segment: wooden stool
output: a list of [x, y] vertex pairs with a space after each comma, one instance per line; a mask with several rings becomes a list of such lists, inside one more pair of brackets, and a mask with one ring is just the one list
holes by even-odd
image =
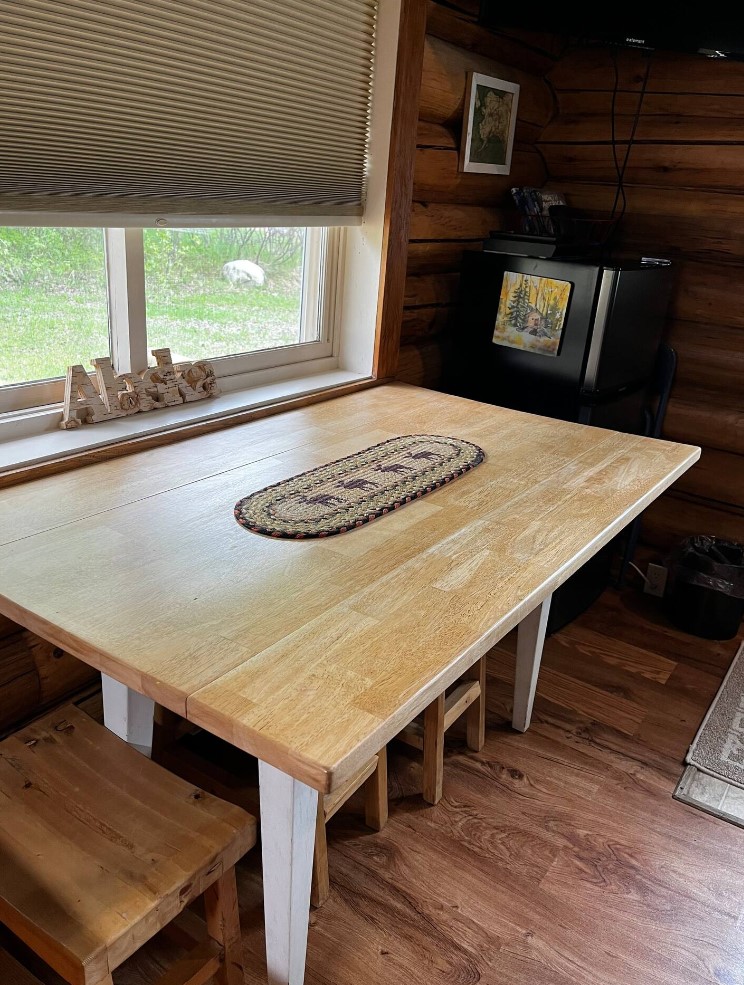
[[423, 751], [423, 797], [429, 804], [437, 804], [442, 796], [444, 750], [444, 734], [464, 713], [466, 717], [466, 739], [468, 748], [479, 752], [485, 743], [485, 704], [486, 662], [485, 657], [479, 660], [461, 679], [445, 692], [441, 694], [427, 707], [422, 715], [399, 733], [398, 738], [407, 744]]
[[[205, 732], [194, 732], [184, 720], [160, 706], [156, 706], [153, 758], [171, 771], [221, 798], [241, 806], [252, 813], [258, 814], [259, 804], [257, 761], [250, 755]], [[386, 749], [382, 749], [358, 774], [336, 791], [318, 798], [318, 803], [312, 877], [311, 902], [314, 907], [321, 907], [330, 894], [326, 824], [360, 787], [364, 786], [366, 824], [374, 830], [381, 830], [388, 820], [387, 762]]]
[[[190, 910], [182, 916], [186, 930], [171, 926], [189, 946], [188, 955], [161, 978], [169, 984], [203, 985], [210, 980], [221, 985], [244, 985], [234, 865], [256, 841], [256, 820], [241, 809], [204, 793], [144, 757], [71, 704], [35, 722], [0, 743], [0, 921], [71, 985], [113, 985], [112, 972], [142, 945], [182, 913], [190, 902], [203, 895], [206, 926]], [[201, 942], [190, 931], [195, 922], [204, 932]]]
[[386, 748], [384, 748], [366, 764], [362, 771], [337, 790], [324, 796], [319, 796], [313, 862], [311, 894], [311, 904], [316, 908], [322, 906], [328, 898], [330, 890], [326, 830], [326, 824], [361, 786], [364, 785], [365, 805], [365, 817], [367, 826], [379, 832], [386, 824], [388, 816], [387, 765]]

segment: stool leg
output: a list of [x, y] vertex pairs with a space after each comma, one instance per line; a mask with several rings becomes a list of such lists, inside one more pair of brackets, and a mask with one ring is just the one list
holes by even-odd
[[94, 985], [114, 985], [112, 975], [108, 975]]
[[327, 900], [330, 894], [330, 889], [325, 814], [323, 804], [323, 796], [319, 794], [316, 821], [311, 888], [311, 905], [316, 908], [321, 907]]
[[377, 766], [374, 772], [365, 783], [365, 813], [367, 826], [378, 831], [385, 827], [388, 817], [387, 751], [385, 746], [378, 754]]
[[443, 692], [424, 711], [423, 768], [423, 796], [425, 801], [433, 805], [438, 803], [442, 795], [444, 742], [444, 720], [445, 696]]
[[478, 752], [483, 748], [485, 741], [485, 717], [486, 703], [485, 699], [486, 685], [486, 658], [481, 658], [464, 676], [468, 679], [479, 681], [480, 695], [466, 710], [467, 747]]
[[232, 867], [204, 892], [205, 917], [209, 936], [224, 948], [224, 961], [214, 977], [215, 985], [244, 985], [244, 974], [242, 954], [242, 947], [235, 871]]

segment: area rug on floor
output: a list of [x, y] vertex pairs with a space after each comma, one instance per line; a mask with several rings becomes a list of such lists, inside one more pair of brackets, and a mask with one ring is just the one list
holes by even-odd
[[692, 766], [687, 766], [673, 794], [674, 799], [703, 811], [714, 816], [744, 828], [744, 789], [705, 773]]
[[689, 749], [685, 760], [688, 765], [673, 795], [676, 799], [744, 827], [744, 643], [739, 649]]
[[481, 463], [485, 456], [482, 448], [461, 439], [437, 435], [420, 434], [399, 436], [262, 489], [240, 500], [233, 509], [237, 522], [252, 532], [278, 538], [302, 539], [332, 536], [362, 526], [453, 481]]
[[739, 649], [688, 751], [686, 762], [701, 771], [722, 780], [744, 788], [744, 643]]

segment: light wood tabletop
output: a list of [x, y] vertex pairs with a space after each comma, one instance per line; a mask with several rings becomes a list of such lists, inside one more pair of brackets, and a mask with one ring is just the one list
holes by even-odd
[[[236, 427], [0, 491], [0, 612], [76, 655], [137, 694], [147, 696], [249, 752], [280, 775], [301, 784], [270, 796], [292, 808], [298, 788], [328, 792], [339, 786], [502, 637], [548, 601], [553, 591], [699, 459], [699, 448], [538, 417], [393, 382]], [[456, 481], [362, 528], [320, 540], [275, 540], [243, 530], [233, 518], [234, 503], [253, 491], [398, 435], [429, 432], [463, 438], [484, 448], [486, 461]], [[300, 981], [274, 964], [273, 981]]]

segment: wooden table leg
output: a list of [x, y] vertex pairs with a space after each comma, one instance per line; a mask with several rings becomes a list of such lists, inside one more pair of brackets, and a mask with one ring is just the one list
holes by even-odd
[[152, 753], [153, 723], [154, 717], [154, 701], [114, 679], [102, 673], [102, 686], [104, 721], [106, 727], [149, 758]]
[[259, 781], [264, 904], [268, 979], [270, 985], [303, 985], [307, 944], [314, 837], [319, 795], [317, 791], [263, 761], [259, 761]]
[[552, 595], [546, 598], [544, 602], [523, 619], [518, 628], [515, 687], [512, 726], [517, 730], [523, 732], [529, 728], [538, 677]]

